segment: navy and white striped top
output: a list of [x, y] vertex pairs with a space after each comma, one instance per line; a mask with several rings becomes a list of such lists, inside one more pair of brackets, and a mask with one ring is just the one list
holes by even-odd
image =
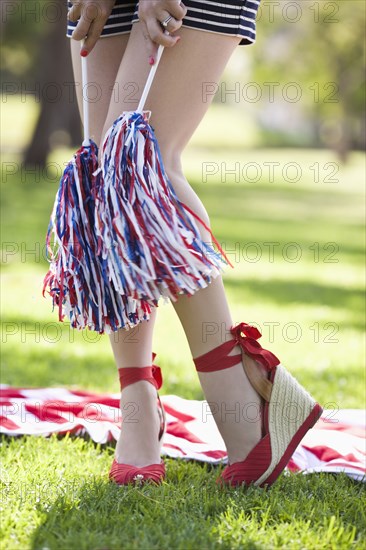
[[[242, 37], [240, 45], [248, 45], [254, 43], [256, 39], [256, 18], [260, 2], [260, 0], [240, 0], [229, 2], [219, 2], [212, 0], [201, 1], [191, 0], [184, 0], [184, 4], [188, 10], [183, 22], [183, 26], [200, 30], [205, 31]], [[126, 0], [116, 0], [113, 10], [102, 32], [101, 36], [109, 36], [127, 33], [131, 31], [132, 23], [138, 21], [138, 2]], [[76, 25], [77, 24], [68, 21], [67, 34], [70, 37]], [[68, 6], [71, 7], [70, 1]]]

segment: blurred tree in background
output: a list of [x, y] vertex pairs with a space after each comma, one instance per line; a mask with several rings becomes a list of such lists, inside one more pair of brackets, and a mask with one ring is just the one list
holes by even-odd
[[49, 153], [55, 145], [74, 145], [81, 142], [81, 131], [79, 114], [77, 106], [69, 48], [69, 40], [66, 36], [66, 25], [67, 5], [65, 1], [37, 0], [3, 0], [1, 5], [3, 45], [1, 53], [2, 93], [7, 95], [20, 94], [25, 98], [32, 94], [40, 104], [40, 113], [32, 139], [25, 153], [24, 162], [30, 164], [45, 165]]
[[253, 48], [253, 61], [254, 78], [259, 82], [269, 81], [283, 83], [284, 78], [300, 85], [302, 90], [306, 90], [301, 99], [301, 106], [305, 111], [306, 118], [311, 122], [313, 131], [312, 140], [315, 147], [325, 146], [336, 150], [341, 161], [345, 161], [350, 149], [365, 149], [365, 37], [365, 13], [366, 3], [362, 0], [351, 0], [313, 1], [309, 0], [281, 1], [283, 2], [262, 0], [257, 24], [259, 33], [264, 37], [262, 48]]
[[[256, 122], [260, 130], [261, 144], [265, 146], [331, 147], [344, 162], [350, 149], [365, 149], [365, 97], [364, 48], [365, 4], [364, 0], [262, 0], [257, 19], [257, 41], [255, 46], [239, 48], [241, 56], [251, 60], [250, 79], [270, 95], [270, 111], [260, 100], [254, 107]], [[32, 141], [24, 156], [27, 162], [45, 163], [49, 151], [55, 144], [54, 134], [62, 137], [62, 128], [71, 136], [70, 145], [77, 146], [81, 139], [79, 118], [75, 95], [70, 93], [72, 77], [68, 40], [65, 36], [66, 14], [66, 0], [1, 0], [3, 45], [1, 56], [2, 94], [17, 93], [24, 87], [31, 93], [39, 94], [42, 108]], [[57, 99], [57, 89], [63, 91]], [[52, 96], [52, 82], [55, 88]]]

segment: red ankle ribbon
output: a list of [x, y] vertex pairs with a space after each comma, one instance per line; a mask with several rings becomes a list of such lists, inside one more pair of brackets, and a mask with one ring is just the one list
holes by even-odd
[[241, 323], [232, 327], [230, 330], [235, 339], [224, 343], [212, 350], [194, 359], [195, 365], [198, 372], [212, 372], [229, 368], [241, 362], [242, 356], [238, 354], [230, 356], [229, 354], [237, 344], [240, 346], [246, 354], [264, 366], [269, 371], [279, 364], [280, 360], [271, 352], [262, 348], [257, 341], [261, 336], [260, 332], [257, 328], [246, 323]]
[[237, 344], [236, 340], [232, 340], [222, 344], [210, 351], [194, 359], [195, 367], [198, 372], [207, 372], [205, 373], [213, 372], [229, 368], [240, 363], [242, 358], [241, 354], [242, 353], [230, 356], [229, 354]]
[[149, 382], [155, 386], [158, 391], [162, 384], [162, 376], [160, 367], [156, 366], [150, 367], [130, 367], [122, 368], [118, 369], [119, 373], [119, 378], [121, 386], [121, 390], [132, 384], [136, 382], [144, 380]]
[[[131, 384], [143, 380], [147, 381], [154, 385], [158, 391], [161, 388], [163, 380], [161, 370], [159, 366], [153, 364], [152, 366], [142, 367], [130, 367], [122, 368], [118, 369], [121, 389], [127, 388], [126, 387]], [[153, 361], [156, 355], [157, 354], [153, 354]]]

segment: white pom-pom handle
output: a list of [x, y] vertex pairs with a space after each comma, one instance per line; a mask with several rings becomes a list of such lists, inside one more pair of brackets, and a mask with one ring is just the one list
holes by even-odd
[[[85, 146], [90, 146], [90, 131], [89, 108], [89, 104], [87, 96], [88, 72], [87, 61], [86, 57], [81, 56], [82, 81], [82, 92], [83, 114], [84, 138], [82, 145]], [[81, 44], [81, 49], [83, 48], [84, 42], [83, 40]]]
[[141, 113], [143, 112], [144, 106], [149, 92], [158, 66], [165, 46], [160, 45], [157, 52], [157, 56], [154, 64], [151, 68], [139, 103], [136, 112]]

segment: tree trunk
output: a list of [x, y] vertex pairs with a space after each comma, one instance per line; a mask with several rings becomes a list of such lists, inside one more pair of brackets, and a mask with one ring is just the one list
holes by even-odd
[[[81, 144], [82, 139], [80, 118], [76, 99], [69, 44], [69, 39], [65, 36], [66, 30], [66, 9], [65, 10], [63, 19], [49, 25], [49, 30], [45, 35], [41, 45], [35, 81], [36, 88], [40, 90], [41, 112], [30, 144], [25, 153], [24, 161], [25, 165], [33, 165], [44, 166], [51, 149], [50, 136], [55, 130], [65, 130], [71, 137], [72, 145]], [[66, 2], [63, 2], [64, 7], [66, 8]]]

